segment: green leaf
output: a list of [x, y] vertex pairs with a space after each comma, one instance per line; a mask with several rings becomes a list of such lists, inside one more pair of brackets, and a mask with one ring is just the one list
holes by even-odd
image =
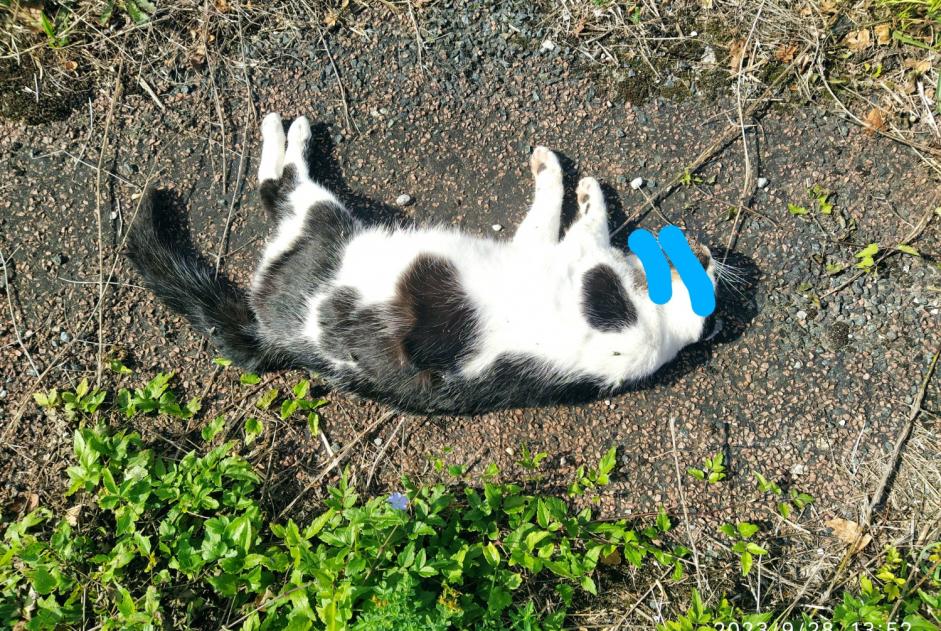
[[750, 572], [752, 568], [753, 564], [753, 558], [752, 554], [746, 551], [742, 553], [740, 557], [741, 570], [743, 576], [747, 576]]
[[720, 532], [733, 539], [737, 538], [737, 533], [735, 527], [729, 523], [724, 523], [719, 528]]
[[316, 437], [319, 433], [319, 422], [320, 418], [318, 412], [310, 412], [308, 415], [308, 427], [312, 437]]
[[759, 529], [757, 525], [747, 522], [739, 522], [737, 525], [737, 530], [742, 538], [747, 539], [754, 535]]
[[825, 265], [825, 270], [828, 275], [836, 275], [840, 273], [846, 269], [846, 264], [836, 262], [838, 263], [829, 263]]
[[869, 256], [865, 256], [867, 257], [862, 257], [860, 261], [856, 263], [854, 267], [861, 269], [866, 270], [870, 269], [875, 266], [875, 262], [873, 258]]
[[269, 409], [271, 405], [277, 397], [279, 392], [277, 388], [269, 388], [262, 396], [258, 398], [255, 404], [257, 408], [264, 410]]
[[750, 553], [754, 555], [759, 556], [767, 554], [767, 550], [751, 542], [746, 543], [746, 550]]
[[664, 533], [668, 532], [671, 528], [672, 525], [670, 520], [666, 513], [665, 508], [661, 505], [659, 509], [656, 521], [657, 528]]
[[212, 363], [216, 365], [224, 368], [229, 366], [232, 364], [232, 360], [225, 358], [221, 357], [217, 357], [212, 360]]
[[109, 363], [109, 367], [112, 372], [123, 375], [127, 374], [131, 374], [133, 371], [124, 364], [118, 359], [112, 359]]
[[59, 582], [44, 566], [39, 566], [33, 573], [31, 577], [31, 582], [36, 592], [42, 595], [48, 594], [55, 590], [58, 586]]
[[804, 215], [808, 214], [807, 208], [803, 206], [799, 206], [792, 203], [788, 203], [787, 208], [790, 213], [794, 215]]
[[299, 404], [298, 400], [294, 399], [287, 399], [282, 402], [280, 413], [280, 418], [283, 420], [287, 420], [297, 409]]
[[305, 398], [308, 393], [310, 388], [310, 384], [308, 380], [302, 380], [295, 385], [292, 390], [295, 398], [300, 399]]
[[896, 250], [903, 253], [908, 254], [912, 256], [920, 256], [918, 250], [911, 246], [906, 244], [900, 244], [896, 246]]
[[616, 447], [612, 446], [602, 457], [599, 463], [599, 474], [608, 474], [613, 470], [616, 464]]
[[855, 254], [855, 257], [863, 259], [870, 258], [879, 252], [879, 247], [877, 243], [871, 243]]
[[582, 577], [579, 584], [584, 590], [593, 595], [597, 595], [597, 589], [595, 584], [591, 577], [586, 575]]
[[260, 382], [260, 378], [257, 374], [253, 373], [245, 373], [240, 376], [240, 383], [243, 385], [255, 385]]
[[256, 438], [259, 435], [263, 432], [264, 427], [261, 421], [252, 417], [246, 419], [244, 428], [245, 434], [245, 440], [246, 444], [251, 444]]
[[701, 470], [694, 468], [688, 468], [687, 471], [688, 474], [693, 477], [700, 480], [705, 480], [705, 472]]
[[211, 441], [225, 426], [225, 417], [221, 416], [218, 416], [210, 421], [201, 431], [202, 438], [207, 442]]
[[233, 520], [228, 526], [226, 530], [227, 537], [246, 554], [250, 551], [253, 540], [252, 527], [251, 523], [247, 515], [241, 515]]
[[499, 565], [500, 561], [500, 555], [498, 550], [493, 543], [488, 543], [483, 548], [483, 554], [485, 559], [490, 566], [495, 567]]

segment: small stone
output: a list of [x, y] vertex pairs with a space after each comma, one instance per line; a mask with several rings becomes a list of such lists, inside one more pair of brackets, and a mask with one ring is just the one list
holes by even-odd
[[70, 336], [66, 331], [62, 331], [59, 336], [60, 341], [64, 343], [65, 343], [69, 342], [70, 338]]
[[380, 437], [376, 437], [373, 441], [374, 445], [379, 446], [381, 446], [382, 442], [382, 440]]
[[555, 49], [555, 44], [549, 39], [547, 39], [542, 42], [541, 48], [547, 51], [551, 51]]
[[407, 206], [413, 202], [412, 197], [407, 194], [402, 194], [396, 198], [396, 204], [400, 206]]
[[791, 475], [795, 477], [806, 475], [807, 471], [807, 466], [801, 463], [795, 463], [790, 469]]
[[502, 231], [503, 227], [501, 224], [493, 224], [491, 227], [494, 232], [498, 232]]
[[643, 187], [644, 183], [644, 179], [641, 177], [636, 177], [630, 182], [630, 186], [632, 190], [638, 190]]
[[805, 310], [799, 310], [795, 315], [797, 319], [802, 321], [805, 320], [808, 314]]
[[768, 179], [764, 177], [759, 177], [757, 180], [757, 186], [759, 189], [763, 189], [767, 187], [769, 183]]
[[700, 62], [705, 65], [715, 65], [717, 62], [717, 57], [715, 52], [712, 47], [707, 45], [701, 58]]

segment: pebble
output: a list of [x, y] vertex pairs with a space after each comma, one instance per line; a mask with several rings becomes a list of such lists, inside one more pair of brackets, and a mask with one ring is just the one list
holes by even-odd
[[637, 177], [630, 181], [630, 186], [632, 190], [638, 190], [643, 187], [644, 181], [643, 177]]
[[70, 338], [69, 334], [65, 331], [61, 331], [59, 337], [60, 341], [64, 343], [65, 343], [69, 342]]
[[408, 205], [412, 203], [412, 197], [407, 194], [402, 194], [396, 198], [396, 204], [403, 207]]
[[767, 187], [769, 183], [768, 179], [764, 177], [759, 177], [757, 180], [757, 186], [759, 189], [763, 189]]
[[502, 231], [503, 227], [501, 224], [493, 224], [491, 227], [494, 232], [498, 232]]

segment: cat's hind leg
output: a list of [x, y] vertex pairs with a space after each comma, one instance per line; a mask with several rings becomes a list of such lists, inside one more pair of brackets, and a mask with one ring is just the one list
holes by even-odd
[[288, 128], [285, 147], [285, 135], [279, 117], [273, 114], [267, 116], [262, 124], [263, 143], [259, 177], [264, 177], [260, 189], [262, 200], [268, 214], [276, 223], [263, 254], [263, 258], [256, 277], [273, 262], [281, 259], [284, 254], [298, 249], [310, 233], [329, 232], [333, 227], [324, 224], [340, 222], [344, 225], [353, 221], [348, 212], [330, 191], [311, 180], [306, 157], [307, 144], [311, 136], [310, 125], [305, 117], [297, 117]]
[[579, 211], [577, 219], [570, 226], [563, 239], [563, 243], [577, 242], [588, 245], [609, 246], [610, 242], [608, 230], [606, 205], [600, 184], [595, 178], [587, 177], [579, 181], [576, 191], [576, 195]]
[[540, 146], [535, 148], [530, 159], [530, 164], [535, 182], [535, 191], [531, 208], [518, 228], [514, 237], [514, 243], [556, 243], [558, 239], [563, 196], [562, 172], [557, 156], [546, 147]]

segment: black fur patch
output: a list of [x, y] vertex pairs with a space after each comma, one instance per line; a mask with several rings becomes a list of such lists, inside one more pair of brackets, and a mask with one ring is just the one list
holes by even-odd
[[634, 324], [637, 319], [636, 310], [615, 271], [608, 265], [600, 264], [587, 271], [583, 278], [583, 313], [592, 328], [605, 332], [614, 332]]
[[392, 308], [395, 319], [400, 325], [403, 358], [421, 370], [441, 371], [455, 368], [462, 357], [470, 351], [476, 334], [477, 315], [468, 297], [461, 286], [457, 271], [453, 263], [444, 258], [428, 255], [419, 255], [399, 280]]
[[315, 293], [322, 283], [331, 278], [340, 262], [341, 253], [358, 229], [357, 223], [342, 205], [331, 201], [322, 201], [314, 204], [308, 209], [302, 231], [293, 244], [267, 265], [252, 297], [253, 303], [260, 316], [269, 324], [276, 320], [292, 328], [306, 317], [306, 309], [298, 306], [297, 302]]
[[259, 189], [259, 193], [264, 208], [270, 221], [279, 221], [289, 208], [287, 202], [288, 195], [297, 187], [298, 180], [295, 165], [286, 165], [283, 170], [281, 178], [277, 180], [269, 179], [262, 182]]

